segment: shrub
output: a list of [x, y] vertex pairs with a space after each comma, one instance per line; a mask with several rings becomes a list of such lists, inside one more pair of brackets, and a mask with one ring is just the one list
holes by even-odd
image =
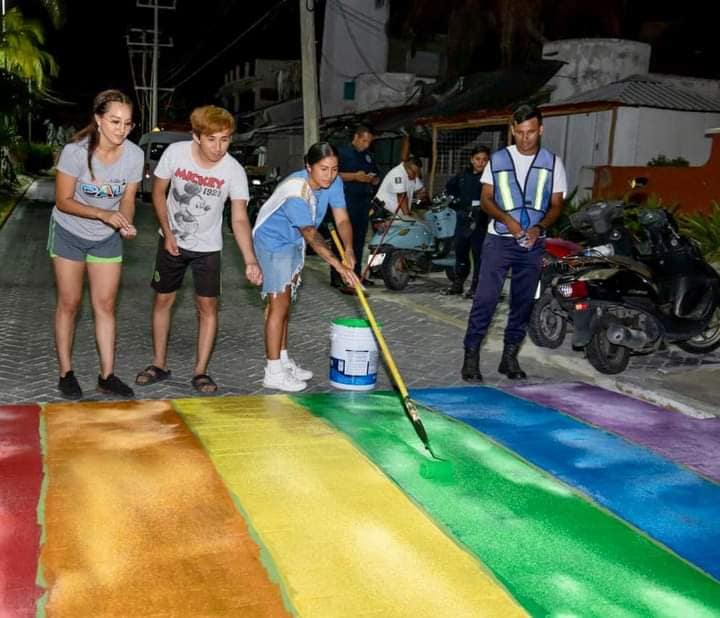
[[37, 174], [44, 170], [49, 170], [54, 165], [54, 150], [50, 145], [44, 144], [23, 142], [14, 148], [15, 155], [21, 164], [25, 172], [29, 174]]
[[700, 250], [710, 263], [720, 263], [720, 203], [713, 201], [710, 214], [701, 213], [683, 214], [679, 216], [679, 223], [681, 232], [693, 239], [699, 244]]
[[647, 164], [647, 166], [670, 166], [685, 167], [689, 166], [689, 161], [683, 157], [679, 156], [672, 159], [667, 158], [665, 155], [661, 154], [651, 159]]

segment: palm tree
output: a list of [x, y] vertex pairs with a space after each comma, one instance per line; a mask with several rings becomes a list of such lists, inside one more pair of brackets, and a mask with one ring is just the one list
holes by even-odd
[[6, 71], [28, 80], [35, 90], [43, 90], [48, 75], [55, 75], [57, 71], [57, 66], [52, 56], [41, 48], [45, 40], [44, 32], [40, 23], [34, 20], [26, 19], [17, 7], [9, 10], [2, 19], [2, 31], [0, 35], [0, 67]]

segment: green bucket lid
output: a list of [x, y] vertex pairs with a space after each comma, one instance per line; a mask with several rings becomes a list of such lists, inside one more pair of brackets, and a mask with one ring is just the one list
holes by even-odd
[[[350, 317], [343, 317], [339, 318], [336, 318], [332, 323], [340, 326], [352, 328], [370, 328], [371, 326], [369, 321], [365, 319]], [[378, 325], [380, 327], [383, 325], [379, 322]]]

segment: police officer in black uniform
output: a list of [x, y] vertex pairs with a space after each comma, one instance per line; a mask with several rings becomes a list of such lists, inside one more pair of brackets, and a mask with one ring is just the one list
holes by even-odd
[[[368, 125], [359, 125], [355, 130], [351, 144], [340, 148], [339, 174], [343, 180], [345, 193], [347, 211], [352, 225], [353, 235], [353, 250], [356, 257], [355, 270], [356, 274], [360, 277], [363, 263], [362, 256], [369, 220], [369, 213], [371, 206], [371, 200], [376, 186], [379, 182], [378, 170], [373, 159], [368, 150], [374, 138], [373, 130]], [[345, 287], [334, 269], [331, 269], [331, 284], [343, 291], [351, 292], [352, 290]], [[364, 279], [362, 285], [375, 285], [372, 281]]]
[[482, 185], [480, 181], [482, 173], [490, 158], [490, 150], [485, 146], [477, 146], [470, 153], [470, 165], [464, 171], [450, 179], [446, 186], [446, 192], [457, 200], [457, 219], [455, 237], [455, 258], [454, 277], [452, 285], [441, 293], [445, 295], [458, 295], [463, 294], [464, 283], [470, 272], [470, 253], [473, 261], [471, 285], [464, 297], [471, 298], [475, 295], [479, 276], [482, 247], [488, 224], [488, 216], [480, 207]]

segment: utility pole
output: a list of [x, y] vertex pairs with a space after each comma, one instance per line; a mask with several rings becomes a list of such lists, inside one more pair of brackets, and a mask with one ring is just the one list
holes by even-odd
[[319, 114], [316, 51], [314, 16], [315, 0], [299, 0], [301, 31], [302, 90], [304, 125], [304, 140], [305, 152], [313, 144], [319, 140], [318, 118]]
[[[150, 94], [150, 110], [149, 129], [152, 130], [158, 127], [158, 92], [162, 90], [171, 91], [173, 89], [160, 88], [158, 74], [159, 57], [160, 47], [173, 47], [173, 42], [171, 38], [166, 42], [160, 42], [159, 21], [159, 10], [176, 10], [176, 0], [137, 0], [136, 7], [153, 9], [153, 30], [131, 29], [126, 39], [130, 55], [131, 69], [133, 65], [133, 55], [130, 51], [130, 46], [136, 46], [152, 49], [150, 87], [146, 86], [146, 77], [145, 48], [142, 52], [142, 69], [141, 78], [142, 86], [135, 80], [133, 67], [133, 78], [135, 90], [144, 92], [138, 92], [138, 101], [146, 102], [145, 94], [148, 90]], [[152, 42], [147, 42], [147, 34], [152, 34]]]

